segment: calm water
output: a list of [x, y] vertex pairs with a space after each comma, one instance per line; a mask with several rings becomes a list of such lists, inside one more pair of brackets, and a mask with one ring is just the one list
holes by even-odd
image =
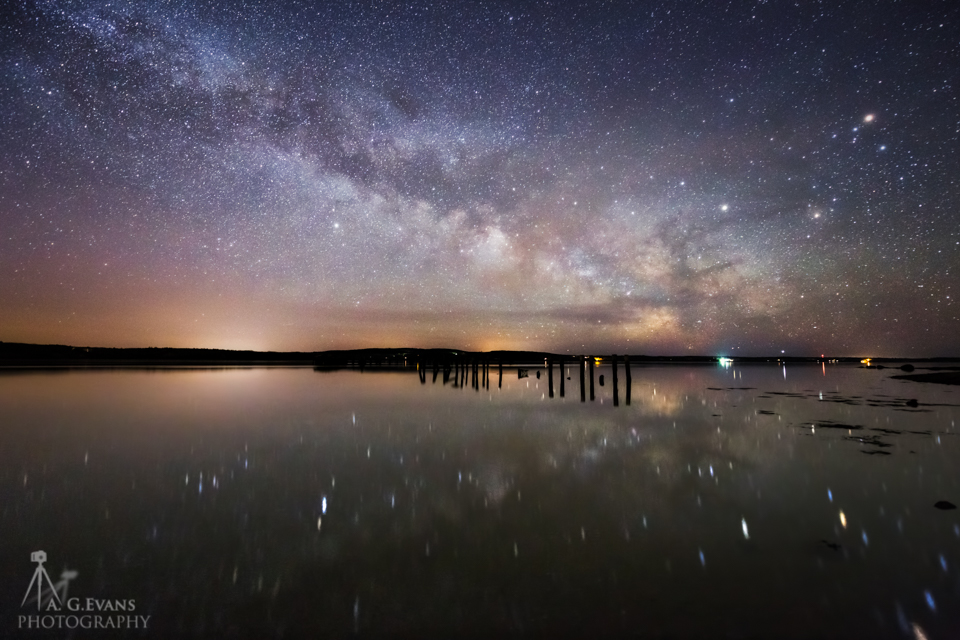
[[494, 370], [491, 389], [457, 388], [407, 373], [274, 369], [84, 371], [0, 374], [0, 636], [43, 637], [45, 633], [18, 629], [18, 616], [37, 612], [35, 602], [20, 606], [35, 569], [30, 552], [43, 549], [53, 583], [69, 568], [69, 598], [134, 599], [137, 615], [151, 615], [146, 631], [54, 631], [50, 637], [299, 637], [401, 634], [427, 637], [645, 634], [674, 637], [910, 637], [949, 638], [960, 634], [960, 511], [934, 508], [941, 499], [960, 505], [959, 388], [890, 380], [892, 372], [830, 366], [759, 366], [633, 367], [632, 405], [626, 406], [622, 369], [619, 407], [613, 407], [610, 370], [595, 402], [580, 403], [578, 369], [570, 367], [565, 398], [549, 398], [547, 381], [505, 370], [501, 390]]

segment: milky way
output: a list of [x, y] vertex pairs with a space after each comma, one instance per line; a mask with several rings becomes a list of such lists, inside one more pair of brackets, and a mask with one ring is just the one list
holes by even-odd
[[674, 2], [604, 3], [174, 2], [21, 2], [0, 18], [0, 340], [101, 346], [171, 346], [303, 350], [376, 346], [436, 346], [664, 354], [945, 355], [960, 353], [960, 192], [958, 72], [960, 68], [960, 11], [954, 3]]

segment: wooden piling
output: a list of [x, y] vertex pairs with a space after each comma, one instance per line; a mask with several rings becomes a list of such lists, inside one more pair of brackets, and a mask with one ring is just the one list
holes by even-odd
[[624, 363], [626, 379], [626, 404], [629, 406], [631, 402], [632, 382], [629, 359], [629, 355], [624, 355]]
[[585, 371], [586, 361], [585, 357], [581, 356], [579, 360], [579, 367], [580, 373], [579, 377], [580, 383], [580, 388], [581, 402], [585, 402]]
[[553, 369], [553, 363], [552, 359], [548, 359], [548, 363], [549, 395], [550, 399], [554, 397], [554, 392]]
[[502, 358], [499, 362], [499, 368], [498, 385], [498, 389], [503, 387], [502, 386], [502, 381], [503, 367]]
[[618, 381], [618, 357], [615, 353], [612, 357], [613, 396], [614, 406], [619, 406]]
[[590, 400], [593, 401], [595, 400], [594, 369], [595, 362], [593, 359], [588, 357], [588, 365], [590, 372]]

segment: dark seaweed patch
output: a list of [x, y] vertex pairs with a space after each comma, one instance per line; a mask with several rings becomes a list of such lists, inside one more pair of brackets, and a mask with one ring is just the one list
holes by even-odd
[[817, 428], [839, 429], [852, 431], [853, 430], [860, 430], [864, 427], [860, 425], [852, 425], [840, 423], [836, 423], [829, 421], [823, 421], [821, 422], [811, 423]]
[[886, 448], [892, 446], [892, 445], [881, 440], [879, 436], [847, 436], [843, 438], [846, 440], [859, 442], [862, 444]]

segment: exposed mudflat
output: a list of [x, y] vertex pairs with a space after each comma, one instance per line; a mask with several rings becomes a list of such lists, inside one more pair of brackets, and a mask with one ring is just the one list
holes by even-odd
[[960, 385], [960, 371], [946, 371], [920, 374], [910, 374], [893, 376], [891, 378], [922, 382], [951, 385]]

